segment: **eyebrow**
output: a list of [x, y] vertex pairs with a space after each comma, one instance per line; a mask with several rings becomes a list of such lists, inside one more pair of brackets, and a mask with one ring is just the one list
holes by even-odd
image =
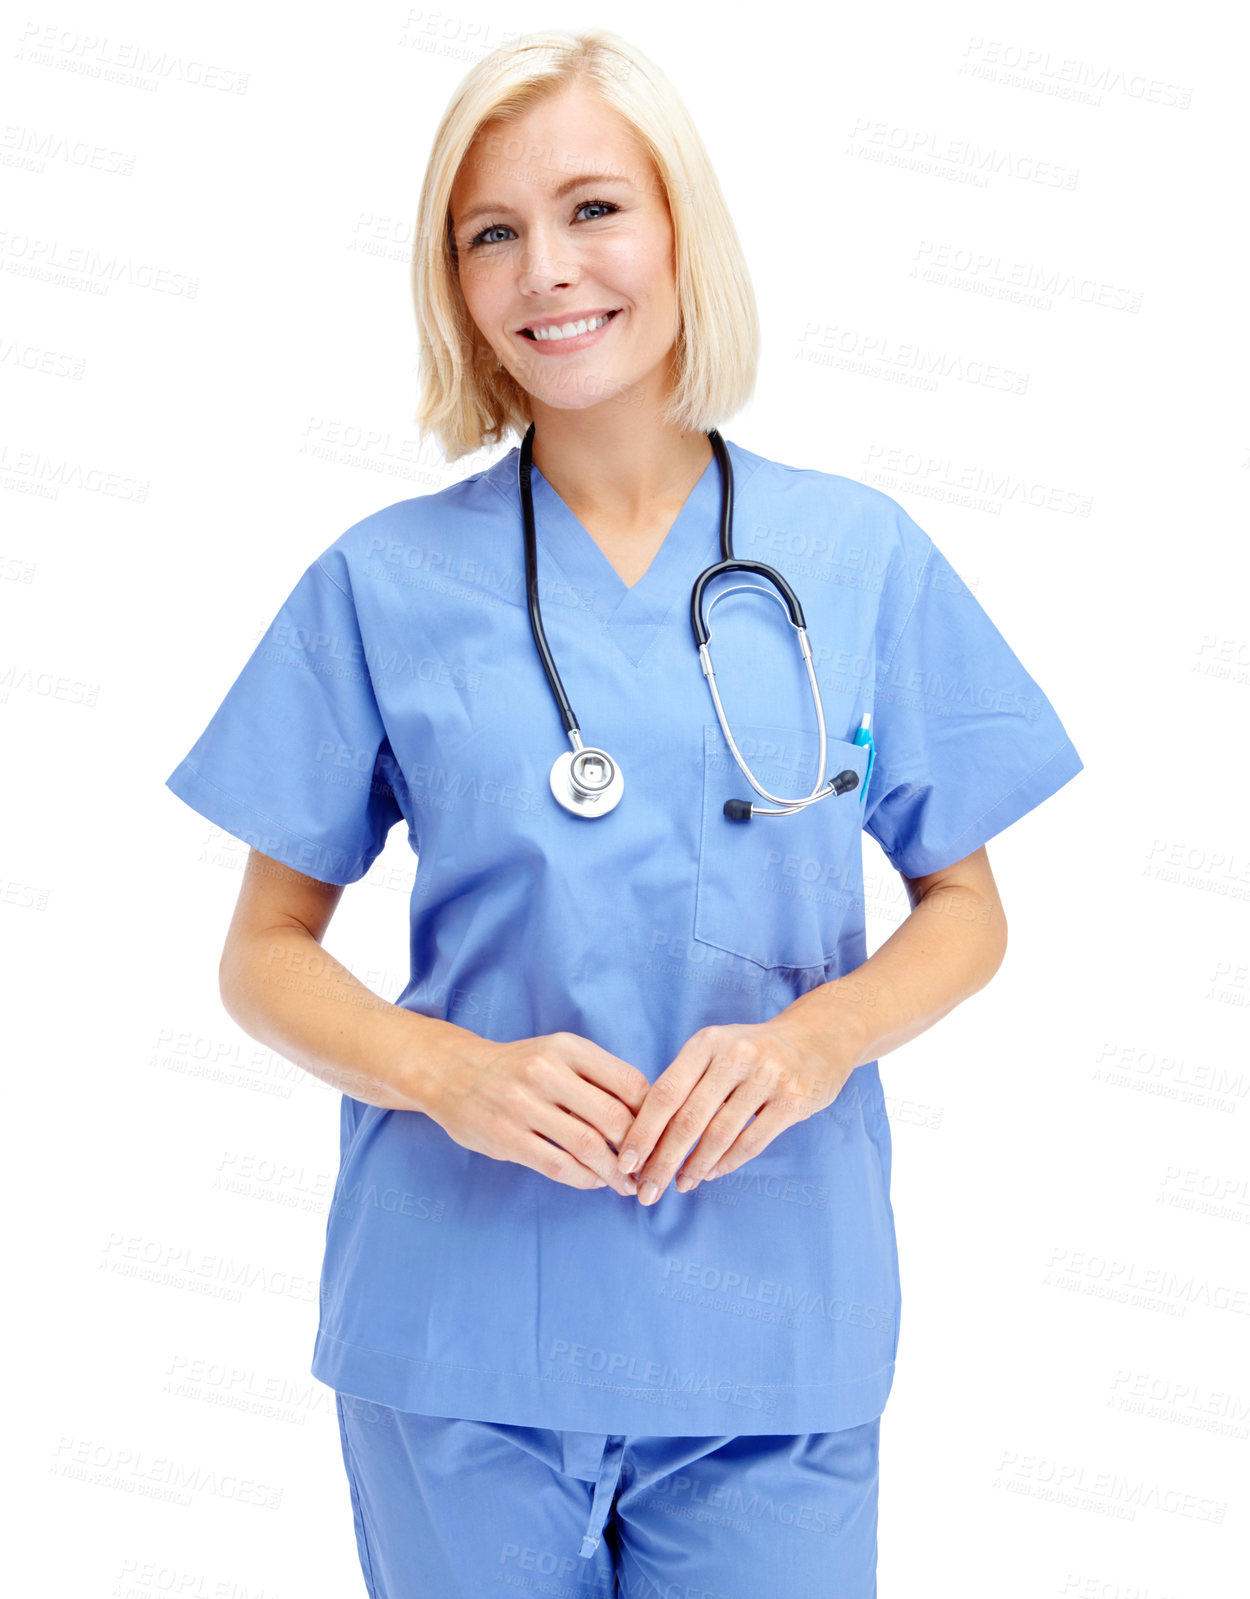
[[[602, 172], [589, 172], [579, 174], [564, 181], [552, 192], [553, 198], [561, 198], [572, 190], [589, 183], [606, 183], [629, 184], [629, 179], [622, 174]], [[498, 202], [485, 202], [469, 208], [462, 213], [457, 225], [462, 226], [479, 216], [493, 212], [504, 212], [510, 209], [506, 204]]]

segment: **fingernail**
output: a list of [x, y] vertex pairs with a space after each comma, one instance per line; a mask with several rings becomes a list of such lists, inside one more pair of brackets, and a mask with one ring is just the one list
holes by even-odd
[[658, 1189], [656, 1185], [652, 1180], [648, 1179], [643, 1184], [640, 1193], [641, 1202], [645, 1205], [649, 1205], [655, 1200], [658, 1195]]
[[624, 1151], [619, 1158], [618, 1164], [621, 1172], [627, 1174], [633, 1171], [638, 1163], [638, 1156], [636, 1151], [631, 1148]]
[[688, 1192], [697, 1185], [690, 1177], [683, 1176], [676, 1179], [676, 1186], [679, 1191], [683, 1193]]
[[600, 1188], [607, 1185], [606, 1179], [598, 1178], [592, 1186], [595, 1188]]

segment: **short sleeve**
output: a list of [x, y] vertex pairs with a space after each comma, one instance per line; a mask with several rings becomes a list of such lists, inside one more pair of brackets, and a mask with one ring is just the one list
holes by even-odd
[[903, 876], [919, 877], [961, 860], [1049, 797], [1084, 767], [1055, 710], [973, 595], [928, 536], [897, 506], [901, 538], [900, 559], [890, 601], [882, 606], [882, 632], [872, 715], [875, 757], [865, 800], [865, 826]]
[[308, 876], [342, 886], [362, 878], [384, 846], [389, 829], [404, 816], [394, 788], [402, 788], [374, 692], [353, 599], [347, 589], [332, 578], [319, 557], [302, 575], [194, 746], [166, 780], [166, 786], [206, 819], [263, 853]]

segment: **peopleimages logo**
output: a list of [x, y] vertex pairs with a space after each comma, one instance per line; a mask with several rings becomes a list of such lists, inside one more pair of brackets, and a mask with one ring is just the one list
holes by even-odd
[[810, 1289], [797, 1290], [791, 1285], [776, 1280], [762, 1279], [711, 1265], [668, 1257], [664, 1263], [663, 1276], [665, 1281], [792, 1311], [798, 1311], [822, 1318], [888, 1334], [893, 1328], [892, 1312], [887, 1308], [827, 1295]]
[[[546, 1359], [596, 1374], [600, 1380], [595, 1386], [618, 1385], [618, 1391], [629, 1393], [632, 1385], [638, 1385], [639, 1397], [645, 1397], [648, 1392], [664, 1392], [677, 1396], [709, 1398], [718, 1402], [771, 1413], [778, 1408], [778, 1395], [775, 1386], [750, 1384], [693, 1372], [684, 1372], [659, 1362], [640, 1360], [637, 1356], [555, 1338], [550, 1346]], [[554, 1379], [557, 1373], [549, 1368], [545, 1375]]]

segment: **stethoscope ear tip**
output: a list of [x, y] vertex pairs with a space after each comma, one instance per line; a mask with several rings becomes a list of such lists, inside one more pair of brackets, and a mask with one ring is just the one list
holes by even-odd
[[840, 795], [854, 790], [859, 784], [858, 774], [849, 768], [841, 772], [818, 792], [784, 805], [779, 809], [755, 806], [752, 802], [741, 799], [731, 799], [724, 802], [723, 813], [727, 819], [735, 821], [751, 821], [755, 815], [768, 816], [793, 814], [830, 795]]

